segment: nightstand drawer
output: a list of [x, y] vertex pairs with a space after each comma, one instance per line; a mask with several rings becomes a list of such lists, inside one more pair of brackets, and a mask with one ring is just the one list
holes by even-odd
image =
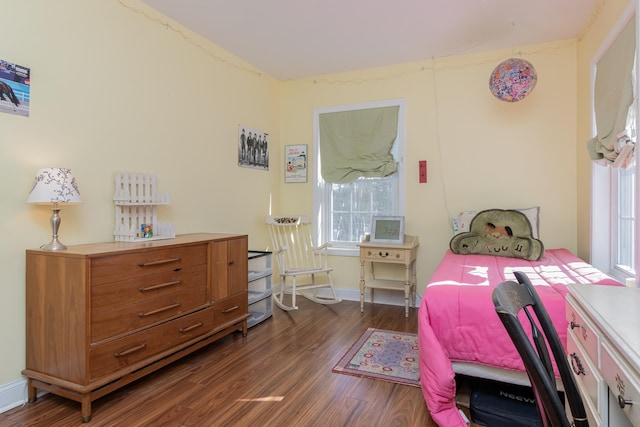
[[93, 286], [107, 283], [120, 281], [162, 272], [175, 271], [191, 266], [207, 265], [207, 244], [174, 248], [157, 249], [135, 253], [101, 257], [93, 259], [91, 265], [91, 278]]
[[97, 378], [113, 372], [178, 345], [198, 336], [211, 331], [213, 324], [213, 310], [209, 308], [139, 332], [120, 339], [108, 342], [91, 348], [90, 355], [91, 378]]
[[364, 260], [369, 261], [376, 261], [393, 262], [404, 263], [408, 254], [408, 250], [388, 248], [367, 248], [362, 251], [363, 252]]

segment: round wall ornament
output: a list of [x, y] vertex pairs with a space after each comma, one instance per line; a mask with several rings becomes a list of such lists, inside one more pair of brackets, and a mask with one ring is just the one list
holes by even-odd
[[510, 58], [496, 66], [491, 75], [489, 81], [489, 86], [491, 91], [494, 96], [503, 101], [510, 102], [517, 102], [529, 95], [536, 85], [537, 81], [537, 75], [535, 69], [531, 63], [523, 59], [517, 58]]

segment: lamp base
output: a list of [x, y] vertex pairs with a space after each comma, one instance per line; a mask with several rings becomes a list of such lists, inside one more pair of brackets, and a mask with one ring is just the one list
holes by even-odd
[[52, 241], [47, 244], [43, 244], [40, 248], [40, 249], [50, 251], [66, 250], [68, 248], [56, 238], [55, 237]]
[[47, 244], [41, 246], [40, 248], [43, 250], [53, 251], [64, 250], [68, 248], [58, 240], [58, 231], [60, 224], [61, 220], [59, 214], [60, 210], [56, 201], [52, 208], [52, 215], [50, 219], [50, 223], [52, 228], [52, 240]]

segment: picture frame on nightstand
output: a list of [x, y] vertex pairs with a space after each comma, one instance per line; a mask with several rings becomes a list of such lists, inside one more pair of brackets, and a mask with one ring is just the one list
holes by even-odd
[[370, 243], [389, 244], [404, 244], [405, 216], [373, 216], [371, 230]]

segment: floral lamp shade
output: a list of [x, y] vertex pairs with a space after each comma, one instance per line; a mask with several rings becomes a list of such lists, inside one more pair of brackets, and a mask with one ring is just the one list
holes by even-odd
[[510, 58], [499, 64], [493, 71], [489, 80], [489, 86], [492, 93], [496, 98], [506, 102], [516, 102], [522, 100], [531, 93], [535, 87], [537, 82], [537, 75], [535, 69], [531, 63], [523, 59], [517, 58]]
[[44, 168], [38, 170], [33, 183], [32, 189], [28, 197], [27, 202], [31, 203], [44, 204], [60, 203], [71, 204], [80, 203], [81, 199], [76, 179], [68, 168]]

